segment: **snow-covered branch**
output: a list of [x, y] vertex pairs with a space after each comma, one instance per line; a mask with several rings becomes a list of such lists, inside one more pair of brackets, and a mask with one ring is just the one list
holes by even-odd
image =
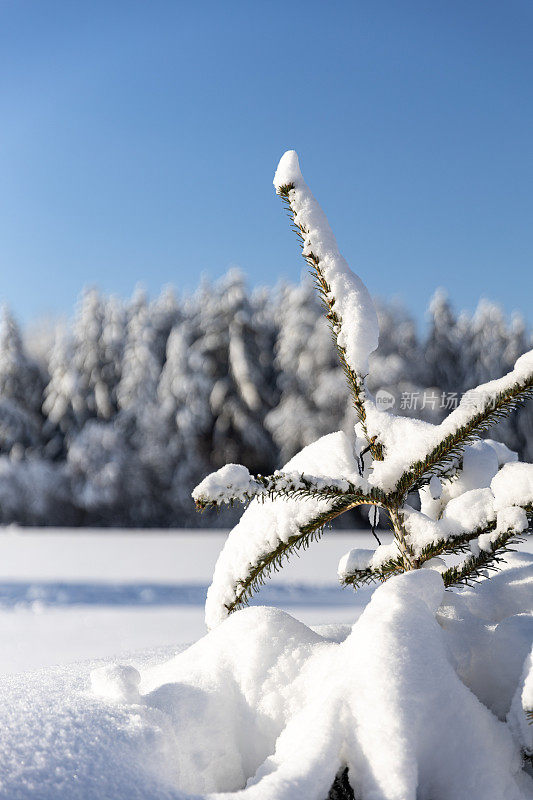
[[377, 581], [383, 581], [394, 575], [404, 571], [403, 559], [399, 551], [397, 544], [394, 540], [391, 544], [378, 546], [375, 550], [359, 549], [352, 549], [341, 558], [338, 567], [338, 575], [340, 583], [345, 586], [351, 586], [356, 589]]
[[[359, 502], [352, 494], [339, 494], [334, 497], [325, 497], [320, 494], [294, 498], [286, 496], [268, 497], [254, 497], [235, 528], [230, 533], [216, 565], [212, 584], [208, 591], [206, 606], [206, 620], [208, 627], [213, 627], [246, 601], [272, 571], [277, 569], [284, 559], [297, 549], [304, 548], [316, 537], [320, 536], [326, 523]], [[305, 448], [285, 465], [282, 472], [300, 474], [318, 473], [328, 482], [347, 481], [357, 486], [360, 478], [351, 443], [345, 433], [337, 432], [323, 437]], [[249, 491], [249, 479], [241, 469], [241, 492]]]
[[297, 472], [279, 471], [270, 476], [252, 476], [243, 465], [228, 464], [205, 478], [194, 490], [192, 495], [199, 510], [237, 502], [248, 502], [255, 497], [273, 499], [277, 497], [293, 498], [312, 497], [326, 499], [347, 498], [354, 504], [373, 503], [383, 496], [378, 491], [369, 490], [368, 483], [364, 478], [358, 478], [356, 482], [342, 478], [336, 479], [320, 477]]
[[533, 396], [533, 349], [518, 359], [513, 370], [501, 378], [481, 385], [465, 393], [457, 408], [439, 425], [432, 425], [418, 420], [395, 416], [371, 407], [367, 409], [367, 433], [381, 442], [384, 448], [384, 460], [374, 464], [371, 482], [384, 491], [393, 491], [400, 502], [407, 492], [417, 488], [432, 475], [439, 475], [447, 471], [452, 464], [460, 458], [465, 447], [480, 436], [491, 426], [506, 416], [522, 402]]
[[[520, 542], [524, 539], [512, 529], [502, 532], [488, 532], [478, 537], [476, 543], [471, 547], [473, 551], [471, 556], [458, 565], [454, 565], [443, 572], [442, 576], [446, 587], [470, 583], [481, 577], [487, 577], [488, 570], [496, 571], [504, 560], [505, 553], [509, 552], [509, 545]], [[480, 539], [483, 543], [483, 547], [479, 546]]]

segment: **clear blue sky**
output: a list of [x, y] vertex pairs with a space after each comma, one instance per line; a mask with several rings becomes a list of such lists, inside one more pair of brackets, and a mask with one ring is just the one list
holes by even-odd
[[215, 278], [232, 265], [241, 266], [253, 284], [273, 283], [281, 277], [298, 280], [303, 263], [271, 183], [279, 156], [290, 147], [299, 151], [303, 173], [327, 212], [345, 256], [375, 294], [400, 297], [419, 316], [437, 285], [446, 286], [458, 307], [472, 308], [481, 294], [500, 301], [507, 311], [517, 308], [533, 323], [533, 6], [530, 0], [407, 0], [192, 2], [177, 0], [0, 0], [0, 293], [23, 321], [48, 312], [70, 313], [82, 285], [93, 284], [125, 296], [140, 281], [154, 294], [165, 282], [192, 289], [203, 272]]

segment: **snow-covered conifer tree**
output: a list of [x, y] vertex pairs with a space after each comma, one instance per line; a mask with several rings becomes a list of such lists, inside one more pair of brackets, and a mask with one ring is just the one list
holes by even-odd
[[210, 456], [213, 464], [218, 465], [230, 460], [245, 460], [260, 470], [272, 467], [275, 453], [271, 437], [264, 427], [264, 417], [270, 408], [272, 392], [264, 365], [259, 355], [259, 342], [263, 340], [262, 324], [259, 320], [259, 331], [254, 328], [253, 310], [248, 297], [242, 274], [237, 270], [231, 270], [210, 292], [205, 286], [200, 290], [196, 326], [198, 333], [194, 348], [204, 373], [211, 382], [210, 405], [213, 421]]
[[38, 365], [28, 357], [25, 351], [18, 326], [8, 308], [4, 305], [0, 314], [0, 452], [9, 453], [14, 449], [21, 455], [29, 448], [35, 448], [40, 445], [42, 438], [42, 424], [41, 405], [44, 382], [42, 373]]
[[164, 364], [166, 356], [166, 350], [168, 338], [172, 329], [179, 321], [181, 317], [179, 305], [174, 291], [171, 286], [167, 286], [163, 290], [149, 305], [149, 314], [154, 331], [154, 351], [158, 358], [161, 366]]
[[425, 349], [425, 356], [427, 367], [425, 378], [425, 385], [438, 387], [445, 392], [456, 392], [461, 391], [465, 378], [468, 380], [468, 371], [465, 365], [465, 349], [468, 353], [469, 342], [465, 342], [467, 329], [458, 327], [458, 322], [446, 293], [441, 288], [435, 292], [429, 306], [430, 329]]
[[[450, 568], [443, 575], [446, 586], [468, 579], [482, 569], [497, 562], [499, 552], [529, 526], [528, 515], [533, 498], [525, 497], [533, 487], [533, 466], [522, 464], [507, 465], [495, 446], [474, 444], [487, 428], [533, 394], [533, 351], [519, 358], [512, 371], [501, 379], [485, 383], [465, 394], [459, 405], [439, 426], [404, 418], [377, 408], [365, 385], [370, 355], [378, 346], [378, 318], [364, 283], [347, 268], [323, 213], [301, 177], [295, 152], [284, 155], [275, 178], [275, 187], [289, 209], [302, 242], [302, 251], [317, 281], [358, 417], [353, 442], [341, 434], [331, 434], [306, 448], [272, 477], [251, 477], [245, 468], [230, 464], [203, 481], [193, 492], [199, 508], [257, 497], [231, 535], [219, 561], [208, 599], [208, 618], [215, 621], [243, 603], [280, 558], [304, 544], [332, 518], [359, 504], [377, 505], [387, 513], [394, 531], [394, 543], [370, 553], [353, 553], [343, 565], [343, 581], [356, 586], [401, 572], [419, 568], [429, 559], [473, 545], [475, 552], [459, 567]], [[427, 514], [417, 511], [408, 503], [408, 496], [416, 490], [443, 498], [442, 484], [453, 479], [462, 491], [455, 489], [445, 507]], [[438, 294], [433, 306], [440, 336], [451, 317], [445, 300]], [[248, 537], [241, 575], [234, 561], [229, 582], [227, 567], [243, 537]], [[509, 487], [510, 473], [520, 477], [520, 498]], [[475, 483], [466, 477], [474, 469]], [[477, 447], [485, 453], [479, 461]]]
[[50, 356], [48, 368], [50, 376], [49, 381], [44, 391], [43, 411], [47, 419], [46, 430], [48, 438], [55, 443], [54, 453], [59, 453], [63, 447], [63, 437], [67, 437], [72, 431], [79, 430], [82, 426], [84, 421], [83, 378], [75, 364], [74, 351], [74, 343], [70, 332], [64, 329], [59, 329]]
[[75, 435], [89, 419], [110, 420], [117, 412], [117, 387], [120, 375], [125, 333], [125, 313], [122, 303], [114, 297], [106, 299], [95, 289], [89, 289], [83, 293], [78, 306], [72, 332], [64, 329], [59, 329], [49, 363], [50, 380], [45, 390], [43, 409], [49, 420], [49, 436], [54, 426], [62, 431], [65, 436]]
[[[343, 675], [358, 674], [355, 685], [343, 677], [337, 688], [325, 678], [324, 699], [309, 699], [307, 724], [287, 725], [273, 756], [264, 764], [253, 783], [265, 781], [270, 797], [323, 798], [327, 785], [315, 786], [312, 778], [320, 763], [327, 761], [330, 779], [337, 773], [344, 776], [342, 785], [347, 792], [346, 767], [365, 797], [416, 797], [420, 779], [425, 781], [423, 797], [451, 797], [448, 790], [455, 778], [435, 772], [424, 779], [424, 750], [404, 751], [400, 728], [386, 744], [399, 752], [383, 766], [376, 739], [371, 748], [365, 732], [374, 712], [354, 699], [364, 693], [367, 680], [384, 694], [402, 672], [419, 682], [425, 669], [419, 655], [440, 649], [434, 615], [442, 600], [443, 589], [473, 582], [497, 567], [510, 545], [531, 531], [533, 511], [533, 465], [516, 461], [516, 455], [500, 443], [479, 438], [492, 425], [533, 394], [533, 350], [520, 357], [506, 375], [473, 388], [440, 424], [431, 424], [378, 409], [366, 386], [369, 358], [378, 346], [378, 319], [367, 289], [343, 260], [324, 214], [302, 178], [295, 152], [284, 154], [273, 183], [286, 205], [302, 242], [302, 251], [316, 280], [358, 418], [353, 435], [333, 432], [305, 448], [271, 476], [251, 475], [246, 467], [230, 463], [203, 480], [192, 493], [199, 509], [238, 501], [250, 503], [239, 523], [230, 534], [217, 563], [206, 603], [206, 622], [211, 629], [244, 604], [281, 560], [321, 535], [326, 524], [352, 507], [369, 504], [387, 516], [393, 532], [393, 543], [370, 550], [351, 549], [338, 564], [340, 581], [356, 589], [374, 581], [388, 584], [377, 591], [371, 609], [350, 636], [358, 643], [349, 666], [339, 667]], [[468, 733], [464, 741], [446, 746], [466, 748], [465, 774], [456, 781], [466, 780], [477, 744]], [[441, 308], [433, 310], [441, 336], [448, 313], [442, 297], [436, 299]], [[315, 747], [307, 737], [318, 712], [324, 722]], [[422, 631], [414, 621], [423, 605], [430, 613], [431, 625]], [[431, 696], [421, 685], [417, 706], [432, 713]], [[405, 756], [413, 769], [401, 777], [391, 777]], [[290, 761], [304, 744], [307, 749], [302, 765]], [[447, 564], [442, 557], [452, 553], [464, 555], [458, 563]], [[406, 742], [416, 734], [406, 715]], [[442, 381], [453, 381], [452, 357]], [[410, 499], [417, 491], [420, 496], [420, 511]], [[397, 628], [393, 622], [401, 607], [402, 624]], [[295, 786], [306, 786], [305, 794], [294, 793]], [[407, 698], [399, 695], [398, 714]], [[259, 797], [252, 790], [242, 796]], [[329, 663], [325, 675], [335, 668]]]
[[166, 497], [173, 519], [190, 522], [192, 511], [189, 492], [209, 464], [213, 419], [210, 406], [211, 380], [195, 346], [199, 336], [196, 326], [197, 315], [194, 309], [189, 306], [187, 319], [179, 323], [172, 329], [167, 342], [165, 366], [162, 371], [158, 388], [158, 411], [145, 450], [154, 465], [158, 465], [162, 495]]
[[367, 382], [368, 389], [376, 396], [378, 402], [383, 401], [400, 414], [408, 416], [421, 417], [431, 422], [440, 421], [441, 390], [430, 382], [434, 379], [431, 366], [427, 363], [423, 349], [419, 342], [414, 321], [406, 311], [397, 303], [387, 303], [375, 302], [380, 331], [378, 348], [370, 355], [370, 371]]
[[120, 381], [117, 387], [117, 397], [119, 409], [130, 413], [137, 418], [155, 403], [157, 395], [157, 389], [160, 373], [160, 365], [157, 353], [156, 333], [151, 318], [149, 305], [144, 294], [139, 292], [134, 296], [129, 315]]
[[249, 299], [240, 273], [234, 271], [212, 287], [204, 283], [182, 308], [183, 320], [175, 325], [168, 338], [165, 362], [158, 385], [158, 407], [145, 449], [153, 464], [158, 463], [163, 495], [167, 497], [174, 519], [188, 521], [194, 507], [190, 500], [190, 491], [210, 464], [220, 465], [230, 453], [230, 457], [248, 459], [260, 469], [273, 466], [274, 457], [273, 444], [263, 426], [264, 415], [274, 402], [271, 389], [272, 351], [273, 334], [267, 300], [262, 292]]
[[81, 431], [70, 442], [67, 457], [67, 463], [76, 505], [84, 515], [83, 524], [128, 525], [140, 527], [152, 521], [152, 509], [143, 467], [135, 451], [119, 425], [93, 419], [87, 422]]
[[[497, 304], [485, 300], [481, 300], [474, 314], [467, 322], [468, 333], [463, 342], [464, 351], [467, 361], [466, 374], [471, 383], [479, 383], [500, 377], [511, 368], [519, 356], [528, 350], [531, 344], [527, 336], [523, 319], [515, 313], [508, 324], [501, 309]], [[495, 427], [493, 435], [521, 453], [523, 457], [529, 460], [533, 457], [532, 434], [533, 436], [532, 403], [528, 401], [517, 413], [504, 419]]]
[[18, 325], [8, 309], [5, 305], [0, 312], [0, 397], [10, 400], [20, 405], [31, 414], [40, 414], [43, 386], [43, 377], [37, 364], [30, 359], [25, 351]]
[[278, 384], [281, 395], [279, 402], [266, 416], [265, 423], [279, 449], [282, 460], [286, 461], [304, 447], [331, 430], [332, 423], [342, 427], [347, 410], [346, 392], [328, 327], [316, 300], [314, 288], [309, 280], [298, 286], [289, 285], [279, 288], [278, 334], [276, 344], [276, 365], [278, 372]]

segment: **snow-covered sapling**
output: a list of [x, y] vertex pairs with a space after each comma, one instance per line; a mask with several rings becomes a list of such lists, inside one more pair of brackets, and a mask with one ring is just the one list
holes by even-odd
[[[338, 575], [342, 583], [357, 587], [403, 572], [427, 567], [440, 570], [446, 587], [471, 581], [496, 566], [509, 545], [531, 530], [533, 507], [533, 464], [518, 463], [516, 454], [499, 442], [480, 438], [485, 431], [533, 393], [533, 350], [520, 357], [509, 374], [464, 393], [459, 405], [439, 426], [379, 409], [365, 387], [370, 355], [378, 346], [378, 318], [366, 286], [346, 265], [326, 218], [303, 179], [296, 152], [288, 151], [281, 159], [274, 180], [275, 189], [287, 207], [322, 300], [358, 418], [352, 439], [340, 431], [324, 436], [298, 453], [279, 471], [270, 476], [250, 475], [246, 467], [230, 464], [205, 478], [192, 494], [198, 509], [239, 501], [250, 503], [239, 523], [230, 534], [217, 563], [206, 606], [206, 622], [211, 628], [246, 602], [283, 559], [321, 535], [326, 524], [349, 509], [366, 504], [382, 509], [393, 531], [393, 543], [371, 550], [352, 550], [341, 559]], [[440, 556], [458, 552], [468, 554], [458, 565], [447, 567]], [[418, 491], [421, 510], [416, 509], [411, 498]]]

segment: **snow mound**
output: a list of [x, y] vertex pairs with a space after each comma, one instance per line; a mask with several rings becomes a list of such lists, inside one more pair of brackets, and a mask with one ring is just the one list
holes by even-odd
[[193, 646], [161, 663], [70, 667], [2, 679], [4, 703], [0, 715], [0, 797], [9, 800], [184, 800], [193, 796], [229, 800], [325, 800], [337, 771], [346, 766], [358, 800], [532, 800], [533, 782], [522, 770], [521, 748], [527, 745], [528, 728], [523, 725], [523, 705], [532, 702], [531, 673], [532, 614], [522, 612], [532, 604], [533, 557], [521, 553], [510, 556], [504, 570], [492, 579], [458, 593], [445, 592], [439, 572], [430, 569], [401, 574], [379, 587], [351, 630], [311, 629], [281, 610], [256, 607], [237, 612]]

